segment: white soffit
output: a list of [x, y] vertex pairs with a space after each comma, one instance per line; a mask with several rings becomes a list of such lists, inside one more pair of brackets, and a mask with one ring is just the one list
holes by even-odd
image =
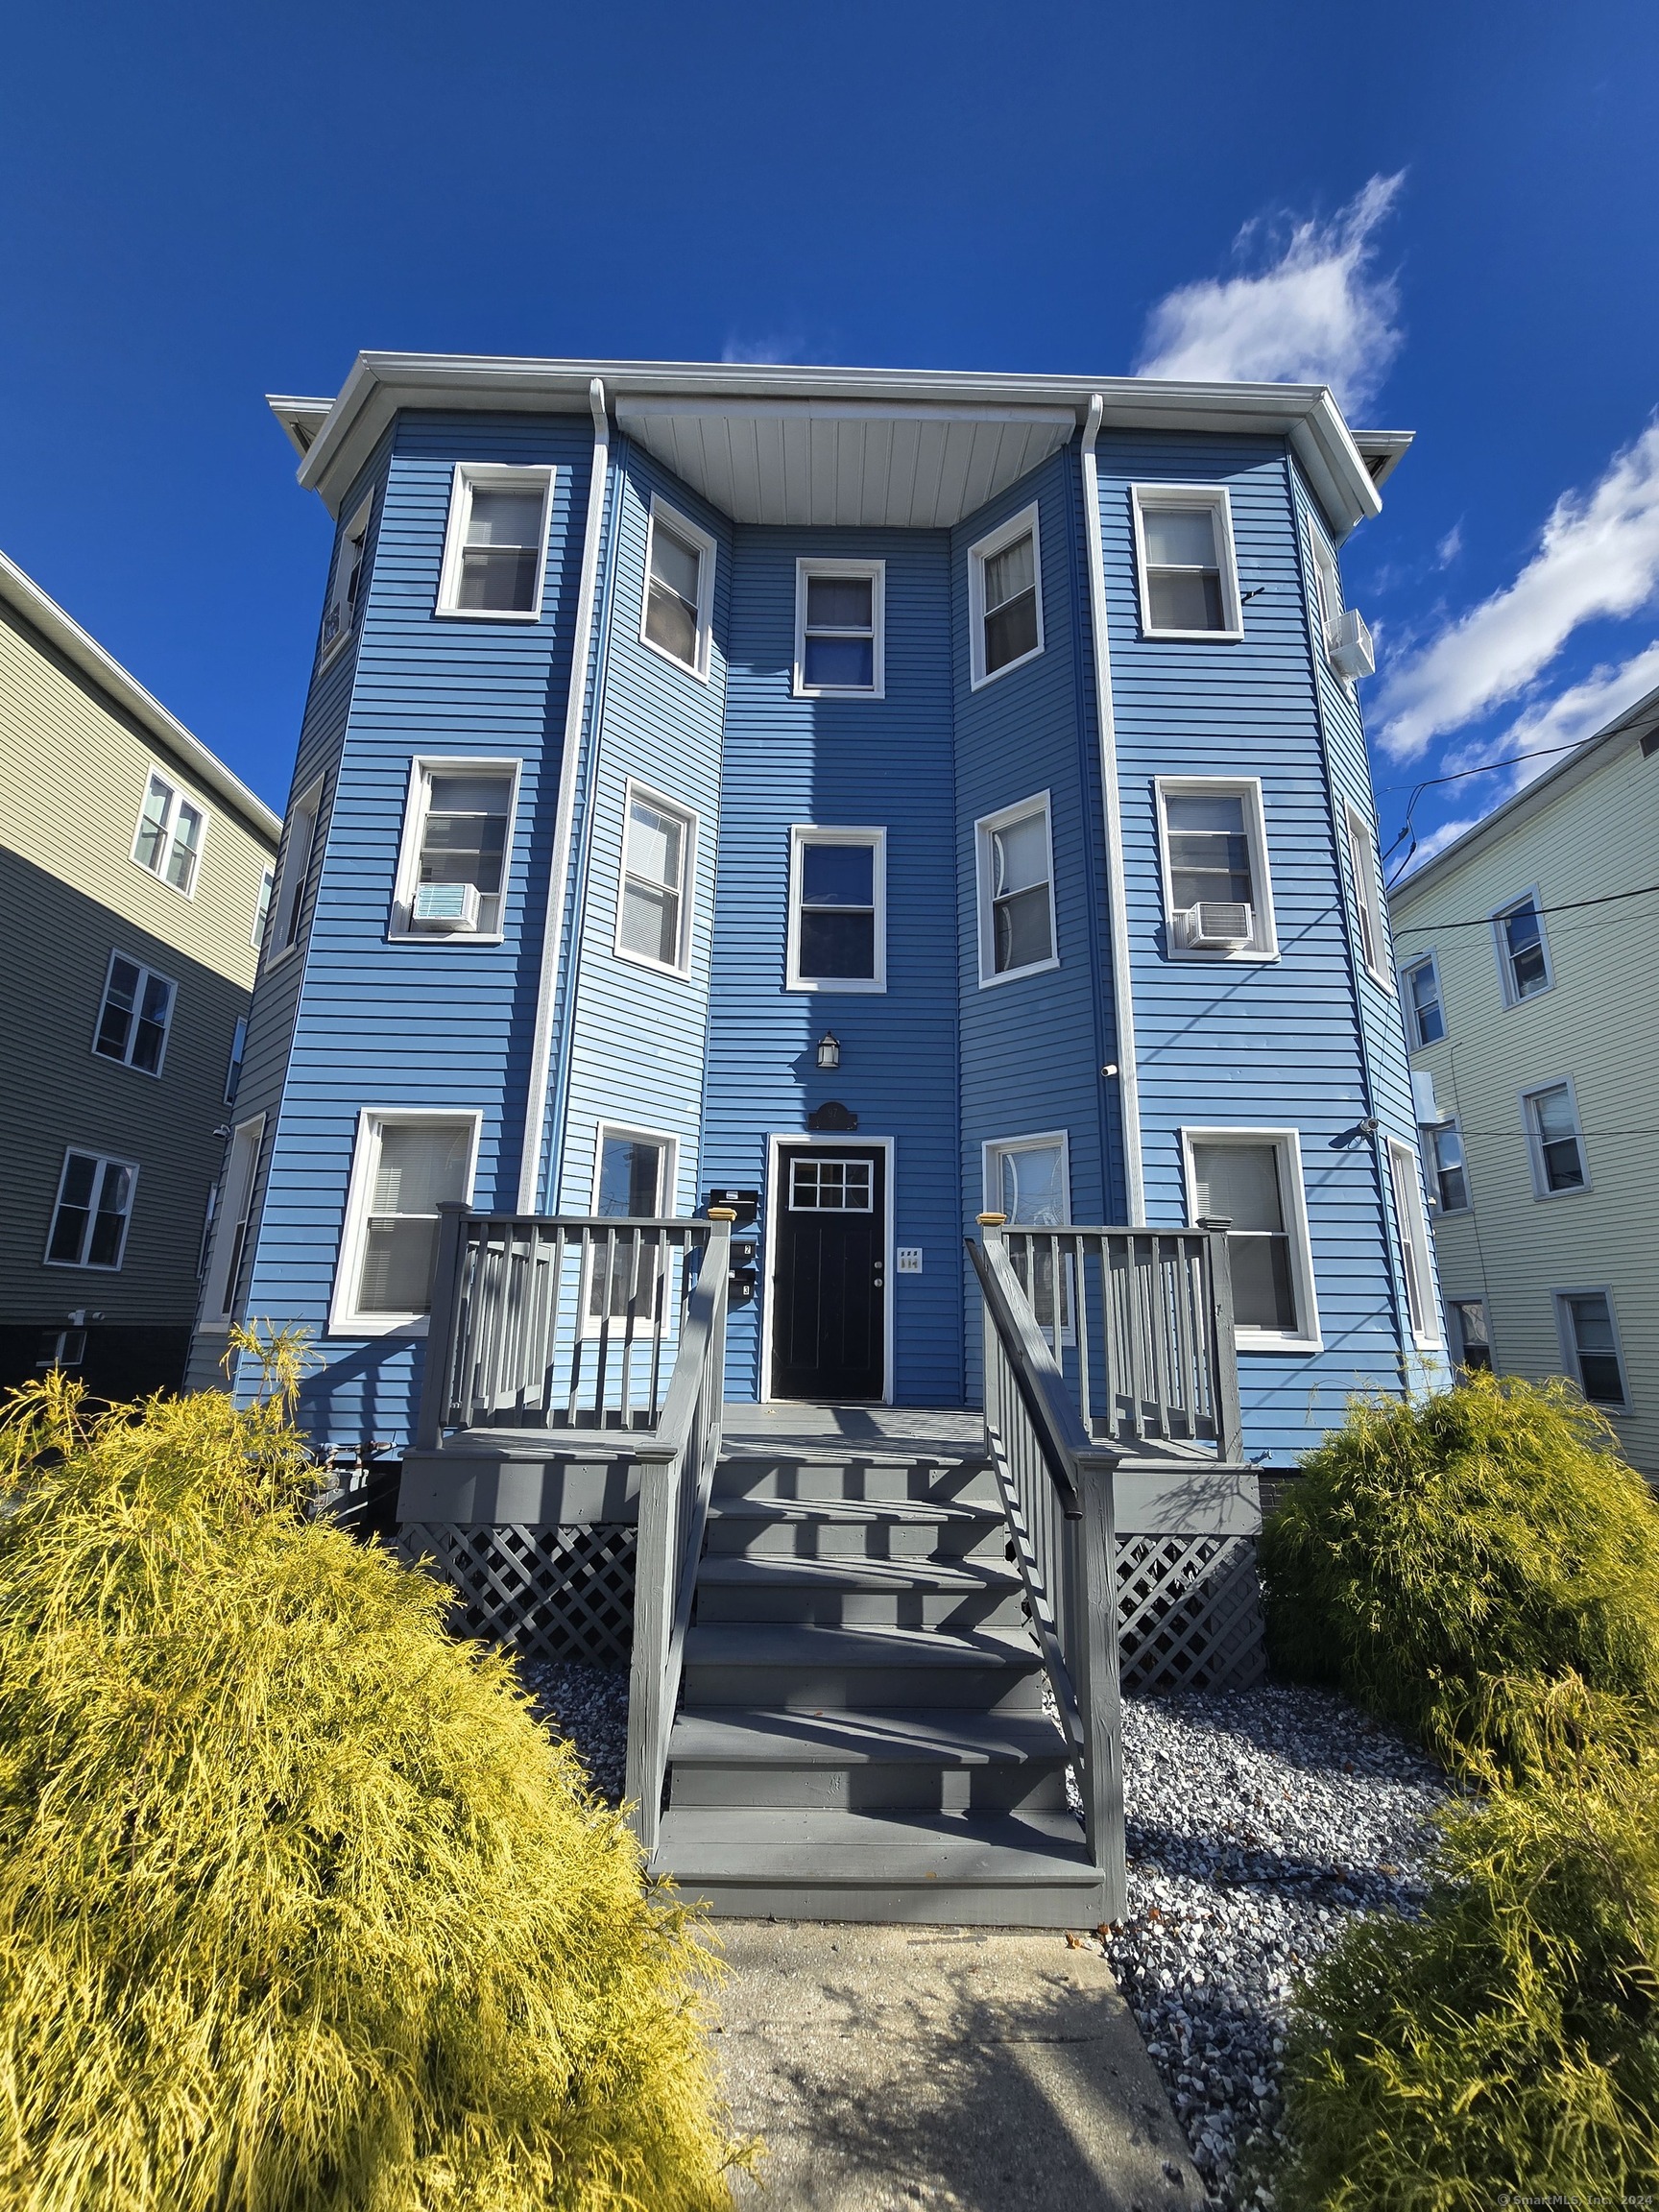
[[801, 526], [937, 528], [950, 527], [1014, 484], [1068, 443], [1076, 426], [1070, 408], [971, 408], [863, 405], [817, 401], [687, 401], [622, 396], [614, 403], [618, 424], [690, 487], [739, 523]]

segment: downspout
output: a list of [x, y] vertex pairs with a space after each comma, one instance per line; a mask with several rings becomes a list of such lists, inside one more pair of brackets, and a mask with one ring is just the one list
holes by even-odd
[[549, 866], [517, 1200], [518, 1214], [535, 1214], [541, 1194], [541, 1165], [549, 1083], [552, 1023], [563, 941], [579, 754], [585, 715], [601, 536], [608, 485], [610, 434], [603, 383], [595, 376], [589, 389], [594, 434], [553, 846]]
[[1118, 1077], [1126, 1202], [1130, 1226], [1142, 1226], [1146, 1219], [1118, 775], [1107, 621], [1103, 547], [1094, 445], [1103, 416], [1103, 396], [1097, 392], [1091, 398], [1080, 445], [1103, 813]]

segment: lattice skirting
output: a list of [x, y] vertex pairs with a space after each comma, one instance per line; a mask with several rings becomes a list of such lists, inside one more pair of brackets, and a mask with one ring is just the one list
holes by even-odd
[[1117, 1545], [1121, 1687], [1126, 1692], [1166, 1692], [1178, 1689], [1240, 1690], [1254, 1686], [1265, 1672], [1260, 1594], [1253, 1539], [1238, 1536], [1141, 1535], [1125, 1535]]
[[400, 1528], [399, 1551], [409, 1562], [424, 1560], [441, 1572], [457, 1593], [453, 1624], [459, 1631], [486, 1636], [530, 1658], [627, 1668], [631, 1658], [636, 1578], [637, 1527], [629, 1523], [568, 1526], [405, 1524]]

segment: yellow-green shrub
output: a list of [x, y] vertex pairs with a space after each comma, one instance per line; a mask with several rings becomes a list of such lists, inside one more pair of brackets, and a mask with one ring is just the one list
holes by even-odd
[[1481, 1779], [1544, 1778], [1587, 1742], [1628, 1753], [1659, 1724], [1659, 1512], [1643, 1479], [1615, 1455], [1607, 1424], [1566, 1385], [1476, 1376], [1463, 1387], [1414, 1404], [1354, 1402], [1346, 1424], [1304, 1458], [1302, 1475], [1262, 1532], [1261, 1558], [1271, 1653], [1282, 1672], [1337, 1684], [1383, 1718], [1418, 1735], [1440, 1758]]
[[589, 1792], [572, 1753], [539, 1729], [506, 1662], [444, 1634], [445, 1595], [426, 1576], [304, 1517], [305, 1455], [276, 1402], [242, 1411], [212, 1393], [83, 1419], [74, 1388], [56, 1380], [12, 1400], [0, 1446], [0, 2204], [14, 2212], [666, 2212], [727, 2205], [727, 2144], [699, 2034], [696, 1989], [702, 1955], [681, 1913], [647, 1902], [633, 1837]]

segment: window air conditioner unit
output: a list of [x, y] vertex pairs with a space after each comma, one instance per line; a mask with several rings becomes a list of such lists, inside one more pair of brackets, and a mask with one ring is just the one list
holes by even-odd
[[467, 882], [434, 882], [419, 884], [415, 892], [411, 920], [415, 929], [432, 931], [476, 930], [478, 925], [480, 903], [477, 886]]
[[1185, 941], [1187, 949], [1237, 950], [1248, 947], [1252, 943], [1254, 919], [1252, 906], [1246, 902], [1210, 902], [1197, 903], [1186, 909], [1183, 917]]
[[1358, 612], [1351, 609], [1340, 613], [1333, 624], [1330, 637], [1330, 659], [1333, 666], [1340, 676], [1349, 681], [1372, 676], [1375, 666], [1374, 652], [1370, 631]]

